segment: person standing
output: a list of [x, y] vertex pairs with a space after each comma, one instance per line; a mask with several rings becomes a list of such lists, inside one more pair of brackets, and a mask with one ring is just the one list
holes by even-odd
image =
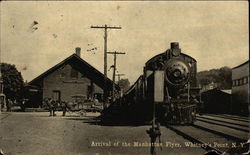
[[58, 101], [51, 100], [53, 101], [51, 102], [52, 108], [51, 109], [52, 113], [51, 111], [52, 115], [52, 116], [56, 116], [55, 112], [57, 107]]
[[51, 98], [45, 98], [44, 101], [45, 103], [48, 107], [50, 114], [49, 116], [54, 116], [55, 112], [54, 114], [54, 104], [55, 100], [54, 102]]
[[[145, 131], [148, 133], [146, 134], [149, 134], [151, 141], [151, 146], [150, 151], [151, 155], [156, 155], [155, 145], [154, 144], [156, 143], [157, 137], [159, 141], [159, 145], [161, 142], [161, 138], [160, 123], [158, 119], [156, 119], [155, 121], [155, 125], [157, 126], [152, 125], [152, 126], [149, 130]], [[161, 147], [160, 147], [161, 149], [163, 148]]]
[[66, 115], [67, 107], [67, 102], [63, 101], [61, 101], [60, 103], [61, 105], [62, 111], [62, 113], [63, 111], [62, 116], [64, 116]]
[[12, 103], [11, 99], [8, 99], [7, 102], [7, 112], [11, 112], [12, 104]]
[[25, 105], [27, 101], [27, 99], [22, 99], [21, 102], [20, 106], [23, 113], [24, 111], [25, 113]]

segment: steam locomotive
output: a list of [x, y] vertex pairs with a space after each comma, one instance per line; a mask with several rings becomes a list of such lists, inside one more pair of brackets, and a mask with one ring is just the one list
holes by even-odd
[[108, 113], [121, 121], [140, 122], [146, 122], [152, 120], [153, 113], [157, 119], [161, 122], [173, 124], [190, 124], [194, 122], [197, 108], [197, 106], [200, 102], [200, 90], [197, 86], [197, 81], [196, 77], [197, 69], [197, 63], [195, 59], [181, 52], [178, 41], [170, 44], [171, 48], [160, 54], [155, 56], [146, 62], [143, 73], [124, 95], [106, 110], [106, 114]]

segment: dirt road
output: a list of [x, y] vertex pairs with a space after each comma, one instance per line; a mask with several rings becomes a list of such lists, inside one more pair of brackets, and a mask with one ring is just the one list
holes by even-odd
[[[14, 113], [0, 113], [0, 148], [5, 153], [9, 155], [12, 154], [30, 154], [34, 155], [39, 154], [96, 154], [96, 155], [101, 154], [150, 154], [150, 148], [147, 144], [151, 141], [145, 131], [151, 127], [149, 126], [105, 126], [97, 125], [93, 119], [93, 116], [87, 116], [81, 117], [77, 114], [74, 113], [66, 117], [61, 117], [61, 112], [55, 117], [49, 117], [47, 112], [33, 112], [27, 113], [18, 112]], [[200, 148], [186, 147], [184, 143], [188, 141], [182, 137], [177, 135], [171, 131], [164, 127], [161, 128], [162, 134], [161, 138], [162, 144], [162, 150], [158, 146], [156, 150], [157, 154], [203, 154], [205, 151]]]

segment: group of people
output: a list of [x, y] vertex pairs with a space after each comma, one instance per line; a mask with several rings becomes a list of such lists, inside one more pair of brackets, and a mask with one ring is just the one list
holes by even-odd
[[50, 116], [56, 116], [55, 112], [57, 109], [57, 108], [61, 107], [63, 114], [62, 112], [62, 116], [65, 116], [66, 115], [66, 111], [69, 111], [70, 109], [68, 106], [66, 101], [58, 101], [58, 100], [56, 101], [51, 98], [46, 98], [42, 101], [44, 102], [43, 105], [46, 105], [48, 107], [50, 114]]
[[[62, 112], [62, 116], [65, 116], [67, 111], [71, 111], [70, 105], [69, 107], [68, 104], [66, 101], [58, 101], [58, 100], [56, 101], [51, 98], [45, 98], [43, 101], [43, 105], [47, 106], [49, 110], [50, 114], [50, 116], [56, 116], [55, 111], [59, 109], [57, 108], [61, 108]], [[7, 112], [11, 112], [12, 110], [13, 104], [14, 106], [14, 101], [10, 100], [12, 99], [7, 99], [6, 105], [7, 111]], [[25, 104], [27, 101], [27, 99], [23, 99], [22, 101], [21, 99], [19, 106], [20, 104], [21, 110], [21, 111], [25, 111]]]

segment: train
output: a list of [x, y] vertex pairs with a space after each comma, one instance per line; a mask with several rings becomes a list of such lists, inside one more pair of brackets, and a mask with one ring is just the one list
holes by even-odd
[[146, 62], [143, 69], [143, 73], [122, 97], [118, 99], [103, 112], [103, 120], [115, 122], [116, 119], [119, 122], [148, 122], [152, 121], [153, 115], [159, 122], [173, 124], [191, 124], [195, 121], [200, 102], [200, 89], [197, 84], [197, 80], [196, 76], [197, 72], [197, 61], [192, 57], [183, 53], [179, 46], [179, 42], [170, 42], [170, 48], [164, 52], [153, 57]]

